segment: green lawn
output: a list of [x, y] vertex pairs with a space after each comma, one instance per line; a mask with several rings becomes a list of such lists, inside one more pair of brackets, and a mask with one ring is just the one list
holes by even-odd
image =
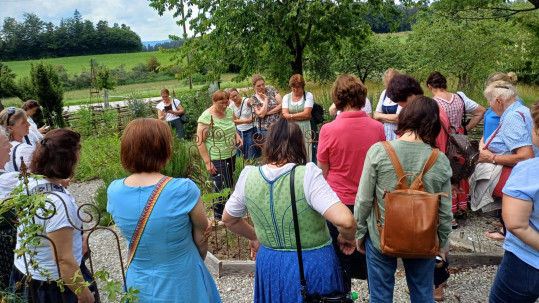
[[[155, 56], [162, 65], [168, 65], [170, 54], [155, 51], [155, 52], [124, 53], [118, 54], [91, 55], [48, 59], [42, 59], [54, 65], [62, 65], [70, 76], [74, 74], [79, 74], [85, 70], [90, 70], [90, 59], [95, 59], [100, 64], [102, 64], [112, 69], [118, 67], [123, 64], [125, 65], [125, 70], [131, 70], [132, 68], [140, 63], [146, 64], [147, 60], [152, 56]], [[26, 60], [24, 61], [20, 61], [2, 62], [5, 64], [19, 77], [29, 76], [30, 70], [30, 64], [33, 62], [37, 62], [40, 60]]]

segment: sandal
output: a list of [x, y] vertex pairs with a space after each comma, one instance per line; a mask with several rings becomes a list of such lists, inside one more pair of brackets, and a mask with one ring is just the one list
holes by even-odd
[[505, 238], [505, 237], [502, 232], [497, 228], [494, 230], [485, 232], [484, 235], [488, 238], [494, 240], [499, 240], [503, 241]]

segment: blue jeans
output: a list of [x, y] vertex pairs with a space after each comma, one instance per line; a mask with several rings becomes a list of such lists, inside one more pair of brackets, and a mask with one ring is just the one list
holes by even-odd
[[237, 130], [239, 134], [243, 141], [243, 145], [237, 152], [238, 157], [242, 156], [245, 160], [249, 158], [252, 159], [257, 158], [261, 156], [260, 149], [258, 146], [254, 145], [254, 141], [253, 137], [256, 133], [256, 129], [254, 127], [250, 129], [245, 131]]
[[[372, 243], [368, 234], [365, 241], [368, 274], [368, 278], [370, 293], [370, 303], [387, 302], [393, 302], [393, 296], [395, 281], [395, 273], [397, 266], [397, 258], [384, 255], [375, 248]], [[434, 302], [433, 290], [435, 258], [427, 259], [402, 259], [405, 269], [407, 283], [410, 291], [410, 299], [412, 303], [426, 302], [430, 303]]]
[[185, 131], [183, 125], [183, 124], [181, 121], [181, 119], [174, 119], [176, 120], [168, 121], [168, 123], [171, 127], [171, 128], [175, 129], [178, 139], [181, 139], [185, 137]]
[[[216, 174], [210, 174], [212, 180], [213, 186], [213, 192], [218, 193], [225, 188], [229, 188], [232, 189], [234, 182], [235, 156], [230, 158], [221, 160], [211, 160], [216, 169]], [[214, 215], [216, 220], [221, 220], [224, 207], [224, 202], [228, 200], [228, 197], [219, 197], [213, 204]]]
[[523, 303], [527, 302], [534, 303], [539, 297], [539, 270], [529, 265], [521, 260], [516, 255], [506, 250], [505, 253], [496, 275], [489, 297], [489, 302], [494, 303], [501, 302], [516, 302]]

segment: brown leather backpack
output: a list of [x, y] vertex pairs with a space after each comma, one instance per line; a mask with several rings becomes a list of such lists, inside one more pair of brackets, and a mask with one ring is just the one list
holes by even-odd
[[430, 193], [425, 191], [422, 177], [435, 163], [439, 154], [439, 149], [433, 149], [420, 174], [414, 181], [410, 187], [395, 151], [388, 141], [382, 142], [396, 171], [398, 181], [396, 190], [390, 191], [385, 190], [384, 196], [385, 202], [385, 212], [384, 227], [381, 226], [381, 217], [377, 199], [374, 200], [377, 224], [380, 235], [381, 250], [384, 255], [403, 258], [432, 258], [436, 256], [438, 249], [437, 227], [438, 223], [438, 211], [441, 196], [449, 196], [445, 193]]

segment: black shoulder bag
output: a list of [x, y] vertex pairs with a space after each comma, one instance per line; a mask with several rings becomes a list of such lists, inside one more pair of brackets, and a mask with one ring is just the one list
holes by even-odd
[[327, 295], [315, 293], [313, 294], [308, 294], [307, 289], [302, 258], [301, 242], [300, 237], [299, 226], [296, 203], [295, 194], [294, 182], [295, 168], [301, 164], [296, 164], [292, 169], [290, 173], [290, 184], [291, 202], [295, 235], [296, 241], [298, 260], [301, 289], [300, 291], [305, 303], [321, 303], [326, 302], [339, 303], [353, 303], [353, 299], [351, 299], [351, 295], [349, 293], [335, 292]]

